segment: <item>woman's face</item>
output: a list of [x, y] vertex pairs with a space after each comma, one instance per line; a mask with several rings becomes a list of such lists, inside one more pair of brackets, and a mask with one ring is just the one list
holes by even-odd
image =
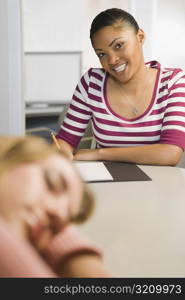
[[144, 61], [143, 59], [142, 44], [144, 40], [144, 33], [141, 29], [136, 34], [133, 28], [127, 25], [123, 26], [107, 26], [101, 29], [93, 35], [92, 41], [93, 47], [98, 57], [103, 68], [113, 77], [121, 82], [125, 83], [129, 81], [139, 70]]
[[53, 232], [56, 232], [73, 217], [77, 215], [79, 211], [83, 192], [83, 185], [78, 175], [69, 162], [58, 154], [54, 154], [40, 161], [29, 163], [23, 163], [8, 170], [0, 176], [0, 214], [13, 224], [18, 230], [22, 230], [23, 228], [22, 224], [28, 223], [32, 228], [32, 232], [35, 237], [43, 235], [43, 232], [47, 232], [47, 228], [51, 227]]

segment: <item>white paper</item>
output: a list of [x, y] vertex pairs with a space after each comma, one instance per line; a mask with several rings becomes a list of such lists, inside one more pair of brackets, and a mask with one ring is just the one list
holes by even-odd
[[77, 161], [79, 162], [75, 162], [75, 164], [81, 176], [84, 181], [102, 181], [113, 180], [113, 178], [105, 166], [102, 162], [83, 162]]

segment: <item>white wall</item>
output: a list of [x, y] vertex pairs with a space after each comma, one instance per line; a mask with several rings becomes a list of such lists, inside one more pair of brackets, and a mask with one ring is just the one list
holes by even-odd
[[153, 56], [162, 62], [163, 65], [171, 67], [182, 67], [185, 71], [185, 0], [156, 0], [156, 8], [154, 21], [153, 44]]
[[0, 64], [0, 128], [0, 134], [20, 134], [24, 133], [24, 114], [22, 82], [22, 44], [21, 39], [22, 35], [21, 28], [21, 1], [17, 0], [1, 0], [0, 3]]
[[144, 46], [145, 61], [156, 59], [160, 61], [162, 65], [171, 67], [176, 66], [182, 66], [185, 70], [185, 33], [184, 35], [185, 21], [184, 15], [185, 9], [185, 0], [94, 0], [23, 0], [24, 34], [24, 51], [83, 51], [82, 68], [82, 73], [86, 71], [89, 67], [95, 66], [99, 66], [99, 62], [91, 46], [89, 36], [90, 25], [94, 17], [102, 10], [112, 7], [117, 7], [127, 10], [133, 14], [140, 26], [146, 33], [146, 38]]

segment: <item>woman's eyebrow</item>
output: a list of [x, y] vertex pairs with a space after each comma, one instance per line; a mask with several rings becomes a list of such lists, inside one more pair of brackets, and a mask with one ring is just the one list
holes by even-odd
[[[111, 43], [107, 46], [110, 47], [114, 44], [114, 42], [121, 38], [123, 37], [119, 37], [115, 38], [112, 42], [111, 40]], [[103, 49], [99, 48], [95, 48], [95, 51], [103, 51]]]

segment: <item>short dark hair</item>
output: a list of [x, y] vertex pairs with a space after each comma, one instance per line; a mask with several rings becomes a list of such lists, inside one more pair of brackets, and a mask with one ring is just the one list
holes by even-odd
[[118, 22], [123, 22], [133, 27], [136, 33], [138, 32], [139, 28], [138, 24], [133, 16], [129, 13], [121, 9], [116, 8], [112, 8], [104, 11], [103, 11], [96, 16], [92, 22], [90, 32], [90, 39], [92, 40], [93, 35], [98, 31], [104, 27], [106, 26], [110, 26]]

